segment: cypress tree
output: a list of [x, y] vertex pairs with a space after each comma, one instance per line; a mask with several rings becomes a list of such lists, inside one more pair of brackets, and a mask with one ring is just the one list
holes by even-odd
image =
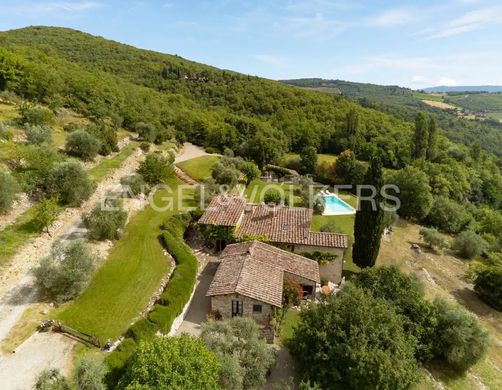
[[415, 121], [414, 143], [413, 158], [418, 159], [424, 158], [426, 157], [428, 141], [429, 141], [429, 132], [426, 115], [422, 112], [421, 112], [417, 114]]
[[[377, 157], [373, 157], [371, 161], [370, 166], [366, 174], [364, 184], [373, 186], [377, 192], [373, 202], [369, 200], [361, 200], [355, 219], [355, 228], [354, 235], [355, 241], [353, 247], [353, 260], [355, 264], [362, 268], [374, 266], [380, 249], [380, 242], [384, 227], [383, 221], [384, 215], [384, 211], [381, 206], [383, 203], [383, 198], [381, 194], [381, 188], [383, 185], [383, 173], [381, 160]], [[363, 188], [360, 195], [368, 197], [372, 195], [372, 190]]]

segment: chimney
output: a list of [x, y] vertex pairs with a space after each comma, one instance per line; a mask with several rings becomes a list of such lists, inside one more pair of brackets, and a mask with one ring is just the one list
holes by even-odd
[[275, 203], [269, 203], [268, 205], [269, 209], [268, 214], [270, 218], [275, 218], [276, 216], [276, 208], [277, 210]]

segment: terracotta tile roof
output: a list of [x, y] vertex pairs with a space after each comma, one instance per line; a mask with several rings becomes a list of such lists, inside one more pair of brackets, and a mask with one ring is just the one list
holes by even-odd
[[301, 245], [342, 248], [347, 248], [348, 244], [347, 236], [342, 234], [318, 232], [312, 232], [310, 228], [312, 219], [313, 210], [308, 208], [281, 206], [275, 206], [247, 204], [245, 198], [220, 196], [215, 197], [199, 220], [200, 224], [227, 226], [237, 227], [235, 235], [239, 239], [247, 236], [256, 237], [267, 237], [271, 242]]
[[227, 246], [220, 256], [221, 262], [207, 293], [207, 296], [225, 295], [237, 293], [278, 307], [282, 307], [282, 297], [283, 281], [285, 272], [300, 276], [320, 284], [319, 267], [317, 262], [258, 241], [251, 241]]
[[259, 205], [252, 205], [250, 211], [245, 213], [236, 233], [237, 237], [252, 236], [266, 236], [270, 240], [274, 242], [292, 243], [299, 243], [304, 241], [308, 235], [312, 217], [313, 209], [295, 207]]
[[225, 226], [237, 226], [246, 206], [246, 201], [244, 198], [236, 197], [227, 197], [222, 195], [213, 198], [202, 216], [199, 220], [201, 224]]
[[348, 239], [347, 235], [334, 233], [320, 232], [314, 232], [310, 231], [304, 243], [306, 245], [327, 247], [348, 248]]

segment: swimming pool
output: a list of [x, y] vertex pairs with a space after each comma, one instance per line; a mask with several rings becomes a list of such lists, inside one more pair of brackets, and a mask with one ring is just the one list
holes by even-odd
[[344, 215], [355, 214], [356, 210], [351, 206], [342, 200], [337, 196], [333, 194], [324, 196], [325, 204], [325, 209], [323, 215]]

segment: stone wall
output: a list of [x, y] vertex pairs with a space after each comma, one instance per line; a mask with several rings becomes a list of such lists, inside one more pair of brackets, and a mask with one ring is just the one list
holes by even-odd
[[[224, 318], [232, 318], [232, 300], [240, 300], [243, 304], [243, 315], [253, 317], [257, 323], [265, 325], [269, 323], [273, 316], [273, 308], [270, 304], [237, 294], [231, 294], [227, 295], [215, 296], [211, 297], [211, 308], [212, 312], [217, 312]], [[262, 309], [261, 313], [253, 312], [253, 305], [261, 305]]]

